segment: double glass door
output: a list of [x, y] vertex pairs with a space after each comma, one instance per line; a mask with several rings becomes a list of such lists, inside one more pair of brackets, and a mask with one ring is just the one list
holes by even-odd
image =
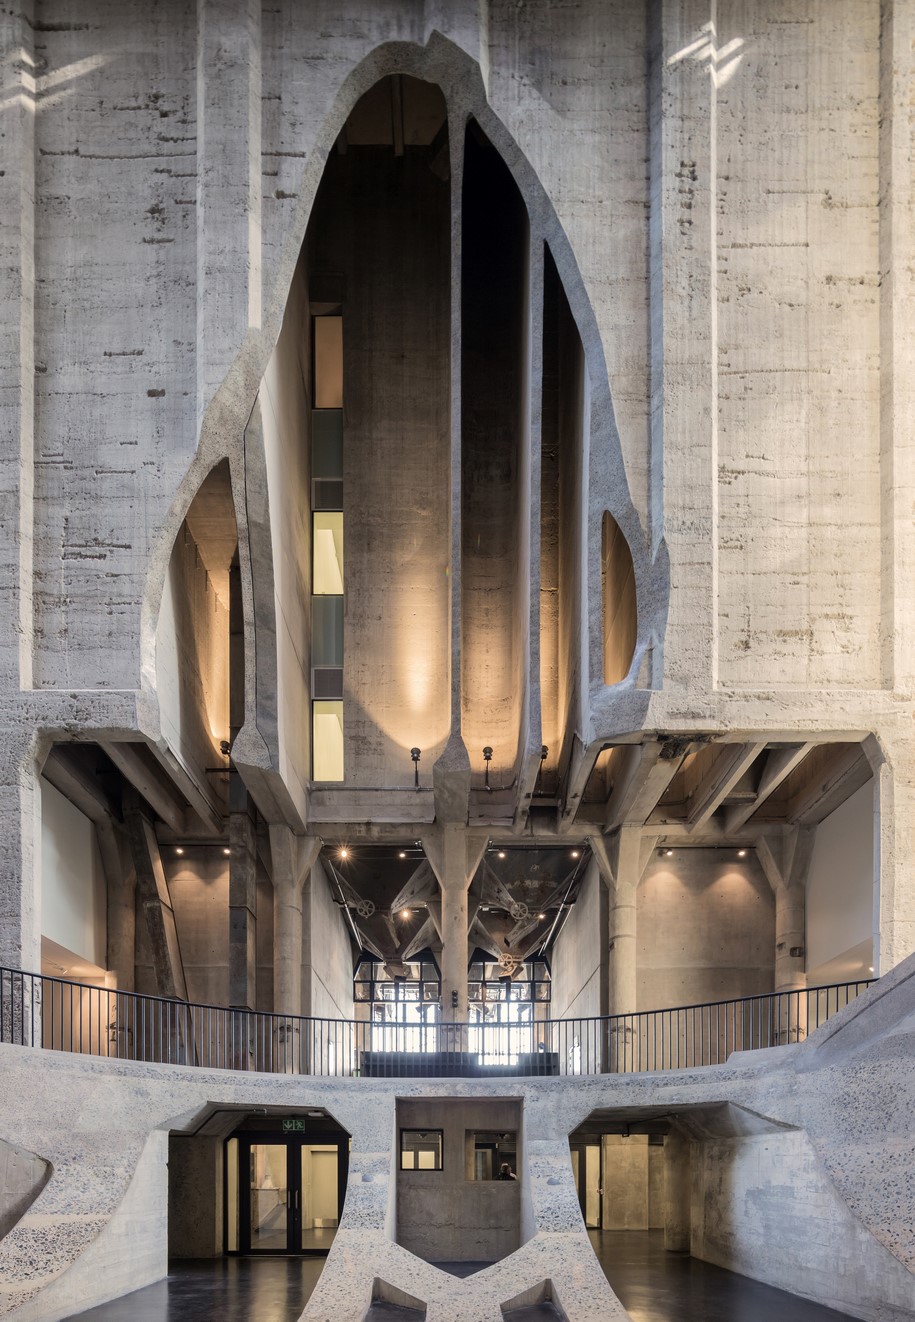
[[349, 1156], [344, 1141], [313, 1141], [301, 1136], [242, 1134], [228, 1142], [228, 1225], [227, 1244], [230, 1250], [246, 1254], [282, 1254], [327, 1253], [333, 1241], [341, 1214]]

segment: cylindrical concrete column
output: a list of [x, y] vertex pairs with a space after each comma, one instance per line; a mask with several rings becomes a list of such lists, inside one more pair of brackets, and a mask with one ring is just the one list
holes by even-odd
[[295, 877], [288, 875], [273, 878], [273, 1009], [275, 1014], [302, 1015], [303, 893], [303, 887]]
[[775, 892], [776, 914], [775, 989], [780, 994], [778, 1008], [778, 1042], [785, 1043], [802, 1040], [807, 1036], [806, 957], [805, 943], [806, 915], [806, 892], [802, 886], [778, 886]]
[[636, 939], [637, 931], [636, 887], [618, 881], [609, 889], [609, 1010], [612, 1015], [634, 1013], [636, 1009], [637, 991]]
[[[629, 1016], [635, 1013], [637, 1001], [636, 928], [636, 886], [617, 880], [609, 889], [608, 992], [610, 1016]], [[612, 1072], [626, 1072], [631, 1069], [635, 1043], [635, 1023], [627, 1018], [612, 1021], [608, 1043], [609, 1059], [606, 1067]]]
[[664, 1148], [664, 1226], [665, 1250], [672, 1252], [688, 1253], [690, 1249], [691, 1217], [690, 1210], [691, 1193], [690, 1140], [678, 1130], [672, 1128], [666, 1137]]
[[467, 1015], [468, 906], [467, 888], [461, 875], [447, 878], [442, 888], [442, 1021], [464, 1021]]

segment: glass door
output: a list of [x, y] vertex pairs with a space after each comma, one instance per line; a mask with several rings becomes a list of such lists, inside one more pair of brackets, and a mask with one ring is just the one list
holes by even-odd
[[318, 1137], [313, 1141], [303, 1135], [267, 1135], [262, 1133], [234, 1135], [226, 1144], [226, 1251], [244, 1254], [327, 1254], [335, 1236], [343, 1205], [348, 1168], [348, 1136], [329, 1142]]
[[248, 1252], [287, 1252], [292, 1208], [292, 1203], [288, 1170], [288, 1145], [284, 1143], [251, 1143], [249, 1150], [248, 1189]]

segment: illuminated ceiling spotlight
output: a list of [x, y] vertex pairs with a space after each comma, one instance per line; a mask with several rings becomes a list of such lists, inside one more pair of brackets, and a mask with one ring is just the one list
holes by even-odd
[[667, 848], [664, 852], [665, 857], [672, 857], [674, 852], [672, 848]]
[[223, 854], [226, 856], [230, 856], [232, 850], [228, 847], [224, 847], [223, 850]]
[[737, 851], [737, 858], [743, 858], [746, 856], [747, 852], [746, 848], [742, 848]]
[[405, 919], [409, 919], [411, 916], [411, 911], [408, 909], [403, 909], [400, 914], [401, 918]]
[[400, 859], [405, 859], [407, 855], [405, 851], [400, 851], [398, 855]]
[[577, 849], [573, 849], [571, 852], [571, 857], [575, 859], [580, 858], [580, 851]]
[[507, 856], [506, 855], [505, 851], [502, 850], [498, 851], [497, 856], [499, 859], [503, 859]]
[[338, 858], [342, 861], [346, 861], [349, 856], [349, 851], [347, 847], [344, 846], [339, 849], [338, 854]]
[[175, 850], [176, 855], [180, 856], [184, 854], [184, 848], [179, 846]]
[[421, 755], [421, 750], [417, 747], [413, 747], [410, 751], [411, 758], [414, 765], [414, 788], [418, 791], [420, 787], [419, 782], [419, 763]]
[[543, 913], [539, 913], [538, 916], [538, 920], [544, 920], [547, 914]]

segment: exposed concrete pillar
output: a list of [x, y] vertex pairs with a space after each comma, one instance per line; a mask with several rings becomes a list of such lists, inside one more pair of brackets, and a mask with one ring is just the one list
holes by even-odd
[[248, 329], [261, 327], [262, 217], [261, 140], [261, 13], [256, 0], [198, 0], [197, 127], [197, 280], [198, 416], [200, 420], [238, 353]]
[[274, 976], [273, 995], [273, 1009], [276, 1014], [300, 1015], [304, 1013], [302, 985], [303, 939], [303, 885], [321, 849], [321, 839], [313, 836], [297, 837], [286, 825], [270, 825], [269, 831], [273, 889]]
[[639, 883], [656, 844], [657, 835], [633, 826], [624, 826], [613, 837], [595, 836], [591, 838], [592, 851], [609, 895], [608, 935], [609, 1011], [611, 1015], [635, 1013], [637, 1006], [637, 893]]
[[785, 994], [778, 1003], [778, 1042], [785, 1043], [804, 1039], [807, 1034], [808, 1010], [806, 992], [806, 886], [816, 830], [795, 828], [778, 842], [761, 836], [757, 842], [757, 854], [775, 896], [776, 922], [774, 970], [774, 991]]
[[717, 503], [708, 499], [718, 480], [716, 247], [717, 129], [715, 64], [717, 40], [712, 0], [684, 0], [655, 7], [660, 19], [651, 60], [649, 173], [650, 177], [651, 315], [651, 433], [650, 538], [653, 551], [665, 536], [672, 563], [683, 571], [674, 573], [664, 645], [665, 687], [680, 691], [714, 689], [717, 680], [718, 622], [718, 568]]
[[107, 941], [106, 968], [112, 976], [114, 985], [119, 991], [132, 992], [135, 986], [136, 944], [136, 872], [124, 833], [109, 817], [96, 823], [96, 831], [106, 884], [107, 906]]
[[164, 997], [188, 1000], [188, 994], [178, 938], [177, 925], [153, 824], [142, 808], [132, 807], [125, 815], [136, 878], [137, 890], [140, 896], [150, 940], [157, 991]]
[[886, 756], [873, 737], [865, 741], [865, 750], [875, 775], [874, 831], [875, 863], [874, 926], [874, 968], [878, 976], [885, 974], [915, 950], [915, 870], [910, 863], [915, 853], [915, 741], [907, 737], [887, 741]]
[[[637, 895], [639, 882], [656, 843], [656, 833], [645, 834], [639, 826], [623, 826], [611, 837], [596, 835], [591, 838], [591, 849], [608, 892], [608, 1011], [611, 1016], [628, 1016], [637, 1013]], [[635, 1047], [634, 1024], [628, 1020], [614, 1025], [610, 1039], [605, 1043], [606, 1057], [602, 1068], [610, 1072], [624, 1072], [630, 1070]]]
[[670, 1252], [689, 1253], [691, 1245], [691, 1171], [690, 1162], [691, 1144], [689, 1138], [676, 1128], [671, 1128], [664, 1145], [664, 1233], [665, 1249]]
[[487, 839], [470, 835], [464, 826], [446, 825], [423, 839], [423, 847], [438, 880], [441, 892], [442, 986], [442, 1022], [465, 1022], [468, 1014], [467, 970], [468, 966], [468, 889], [487, 845]]
[[254, 821], [249, 810], [229, 813], [230, 862], [229, 867], [229, 1005], [252, 1009], [256, 1006], [256, 846]]

